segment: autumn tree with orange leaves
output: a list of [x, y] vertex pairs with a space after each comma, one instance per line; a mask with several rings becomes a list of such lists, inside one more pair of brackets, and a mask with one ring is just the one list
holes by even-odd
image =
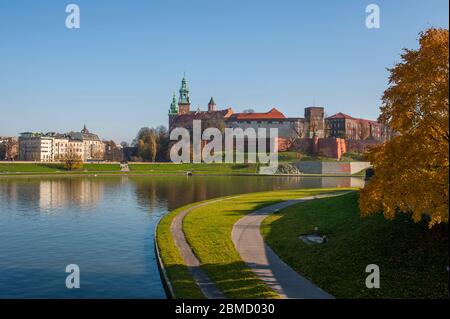
[[449, 169], [449, 34], [447, 29], [432, 28], [420, 34], [419, 38], [420, 48], [416, 50], [405, 49], [401, 56], [402, 61], [390, 69], [389, 87], [383, 94], [380, 120], [396, 133], [392, 139], [384, 144], [374, 148], [368, 153], [368, 160], [373, 164], [375, 175], [362, 190], [359, 204], [363, 216], [382, 212], [386, 218], [391, 219], [398, 213], [408, 213], [417, 222], [426, 217], [429, 221], [429, 227], [441, 223], [448, 223]]

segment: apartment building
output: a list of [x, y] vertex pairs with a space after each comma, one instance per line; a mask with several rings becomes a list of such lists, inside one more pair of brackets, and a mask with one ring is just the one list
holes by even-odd
[[85, 126], [81, 132], [72, 132], [64, 134], [52, 133], [35, 133], [29, 132], [21, 133], [19, 139], [19, 160], [28, 161], [50, 162], [63, 160], [69, 154], [74, 154], [84, 161], [93, 160], [102, 160], [104, 156], [105, 150], [104, 144], [97, 135], [90, 133]]

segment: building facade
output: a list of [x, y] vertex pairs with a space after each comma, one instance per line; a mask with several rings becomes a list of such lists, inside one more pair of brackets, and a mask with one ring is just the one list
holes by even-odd
[[378, 140], [380, 141], [384, 139], [383, 132], [384, 132], [383, 125], [375, 121], [365, 119], [355, 118], [343, 113], [338, 113], [325, 119], [326, 126], [331, 137], [342, 138], [348, 140]]
[[95, 160], [102, 160], [104, 156], [105, 150], [104, 144], [97, 135], [90, 133], [85, 126], [81, 132], [71, 132], [66, 134], [50, 133], [33, 133], [29, 132], [21, 133], [19, 139], [19, 160], [26, 161], [52, 162], [64, 160], [68, 155], [72, 155], [84, 161]]
[[169, 109], [169, 132], [176, 127], [184, 127], [191, 131], [193, 120], [202, 120], [207, 127], [222, 126], [229, 128], [241, 128], [244, 130], [248, 128], [252, 128], [256, 130], [259, 128], [277, 128], [280, 140], [288, 140], [302, 138], [338, 138], [356, 140], [362, 140], [369, 139], [377, 141], [383, 140], [383, 128], [381, 124], [375, 121], [354, 118], [348, 115], [342, 113], [338, 113], [330, 117], [325, 118], [325, 111], [324, 107], [315, 106], [304, 108], [304, 118], [299, 117], [297, 118], [287, 117], [277, 109], [273, 107], [270, 111], [263, 113], [250, 112], [246, 113], [235, 113], [230, 106], [219, 111], [213, 97], [208, 104], [207, 111], [203, 111], [199, 109], [191, 112], [191, 108], [187, 79], [183, 77], [179, 94], [178, 102], [175, 94], [173, 95], [172, 102]]
[[92, 133], [84, 126], [81, 132], [71, 132], [67, 134], [70, 140], [75, 141], [81, 141], [83, 150], [83, 161], [96, 160], [101, 160], [104, 158], [105, 150], [105, 145], [100, 139], [98, 135]]

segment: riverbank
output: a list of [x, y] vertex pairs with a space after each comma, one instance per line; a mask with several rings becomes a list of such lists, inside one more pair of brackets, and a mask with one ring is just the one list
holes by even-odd
[[[197, 164], [185, 163], [181, 164], [171, 163], [129, 163], [128, 167], [130, 171], [121, 171], [119, 163], [86, 163], [81, 170], [67, 171], [62, 163], [29, 163], [23, 162], [19, 163], [11, 162], [0, 162], [0, 178], [11, 176], [15, 177], [50, 176], [94, 176], [98, 175], [109, 176], [125, 175], [130, 176], [155, 175], [184, 175], [188, 174], [201, 175], [227, 175], [250, 176], [259, 176], [259, 164], [247, 164], [213, 163], [207, 164], [203, 163]], [[308, 174], [294, 175], [276, 174], [280, 176], [332, 177], [349, 177], [349, 174]], [[363, 171], [350, 176], [362, 177], [365, 175]]]
[[82, 169], [78, 170], [69, 171], [65, 169], [63, 163], [20, 163], [0, 162], [0, 176], [23, 175], [91, 175], [95, 174], [104, 175], [135, 175], [158, 174], [187, 174], [188, 172], [194, 174], [258, 174], [258, 164], [230, 164], [226, 163], [214, 164], [195, 164], [185, 163], [181, 164], [171, 163], [128, 163], [129, 171], [121, 171], [120, 163], [85, 163]]
[[[248, 266], [242, 261], [233, 244], [231, 234], [234, 223], [254, 210], [286, 200], [305, 197], [313, 195], [344, 190], [343, 189], [303, 189], [257, 193], [242, 195], [230, 199], [226, 199], [193, 209], [186, 216], [183, 221], [183, 230], [187, 240], [193, 251], [201, 263], [200, 267], [223, 293], [227, 298], [278, 298], [277, 294], [252, 272]], [[174, 217], [191, 206], [187, 206], [178, 209], [163, 217], [157, 229], [157, 238], [160, 255], [177, 298], [198, 298], [198, 287], [188, 269], [172, 236], [171, 225]], [[185, 286], [196, 287], [192, 291]], [[177, 269], [182, 269], [178, 273]]]
[[[448, 298], [448, 273], [446, 269], [448, 265], [448, 225], [430, 230], [425, 223], [414, 223], [409, 216], [402, 215], [390, 222], [381, 215], [360, 218], [357, 193], [350, 193], [342, 196], [311, 201], [294, 205], [269, 216], [263, 221], [262, 232], [264, 239], [277, 254], [295, 270], [338, 298]], [[365, 283], [368, 274], [364, 269], [370, 264], [377, 264], [380, 269], [380, 289], [367, 289]], [[328, 237], [328, 243], [319, 245], [308, 245], [298, 239], [299, 235], [310, 233], [317, 226], [320, 232]]]
[[[380, 215], [361, 219], [359, 212], [357, 191], [339, 197], [313, 200], [286, 208], [266, 218], [261, 229], [265, 240], [280, 258], [300, 274], [337, 298], [448, 298], [448, 273], [445, 268], [448, 263], [448, 237], [439, 236], [446, 231], [431, 232], [422, 224], [414, 224], [406, 215], [393, 221], [386, 220]], [[189, 245], [200, 263], [200, 268], [212, 281], [215, 286], [228, 298], [279, 298], [277, 294], [243, 262], [232, 241], [232, 229], [236, 222], [253, 211], [284, 201], [344, 190], [340, 189], [304, 189], [248, 194], [215, 202], [190, 210], [183, 220], [182, 229]], [[189, 271], [172, 236], [171, 225], [174, 217], [194, 204], [172, 211], [163, 218], [158, 226], [156, 235], [162, 261], [177, 298], [200, 298], [204, 296]], [[368, 289], [364, 284], [368, 275], [365, 271], [368, 264], [378, 264], [381, 272], [381, 289]], [[298, 239], [299, 235], [311, 233], [316, 226], [329, 239], [327, 243], [320, 245], [309, 245]]]

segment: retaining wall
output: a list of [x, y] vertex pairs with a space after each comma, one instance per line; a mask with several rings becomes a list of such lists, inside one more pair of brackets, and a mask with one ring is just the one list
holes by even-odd
[[359, 172], [372, 166], [369, 162], [331, 162], [309, 161], [300, 161], [291, 164], [295, 166], [303, 173], [308, 174], [334, 175], [351, 175]]

